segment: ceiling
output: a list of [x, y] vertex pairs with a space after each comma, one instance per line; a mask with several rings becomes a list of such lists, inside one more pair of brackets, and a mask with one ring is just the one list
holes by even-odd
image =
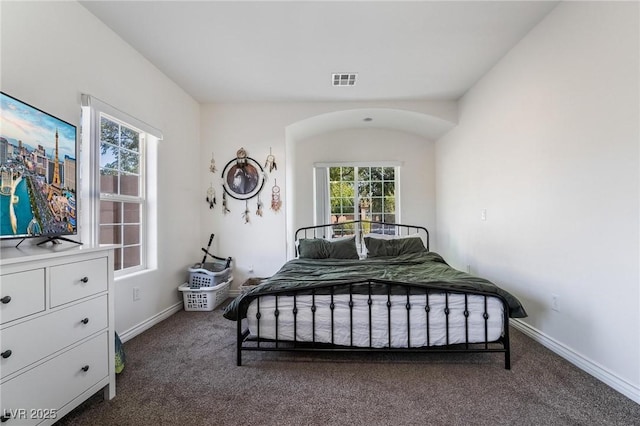
[[[457, 100], [532, 28], [557, 5], [555, 1], [298, 1], [80, 1], [84, 6], [200, 103], [230, 102], [441, 100]], [[336, 72], [359, 73], [355, 86], [332, 87], [331, 74]]]

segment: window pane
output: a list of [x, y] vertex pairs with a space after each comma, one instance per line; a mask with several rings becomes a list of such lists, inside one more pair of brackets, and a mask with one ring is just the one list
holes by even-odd
[[342, 167], [341, 170], [342, 180], [345, 181], [354, 181], [354, 168], [352, 167]]
[[395, 213], [395, 198], [393, 197], [385, 197], [384, 200], [384, 212], [387, 213]]
[[383, 176], [384, 180], [395, 180], [395, 168], [393, 167], [386, 167], [384, 168], [383, 169]]
[[100, 193], [116, 194], [117, 192], [118, 181], [118, 177], [113, 171], [105, 170], [100, 170]]
[[359, 167], [358, 170], [358, 179], [361, 181], [369, 181], [370, 179], [370, 168], [368, 167]]
[[140, 225], [123, 225], [124, 233], [123, 244], [126, 245], [140, 244]]
[[371, 212], [374, 213], [381, 213], [382, 211], [382, 198], [378, 197], [374, 198], [372, 198], [371, 207]]
[[334, 214], [341, 214], [343, 210], [342, 202], [342, 198], [337, 198], [332, 200], [331, 207], [331, 212]]
[[358, 184], [358, 195], [361, 197], [366, 197], [370, 195], [371, 195], [371, 189], [370, 182], [366, 181], [366, 182], [359, 181]]
[[137, 152], [139, 151], [139, 133], [135, 131], [124, 126], [122, 126], [121, 139], [121, 146], [129, 150]]
[[122, 222], [121, 214], [122, 204], [118, 202], [104, 201], [100, 201], [100, 224], [117, 224]]
[[137, 196], [139, 195], [139, 183], [140, 179], [138, 175], [130, 175], [122, 174], [120, 181], [121, 186], [120, 187], [120, 194], [124, 195]]
[[128, 268], [140, 265], [141, 261], [141, 246], [134, 246], [132, 247], [125, 247], [123, 250], [123, 267]]
[[139, 155], [135, 152], [124, 149], [120, 151], [120, 171], [133, 174], [139, 174]]
[[330, 196], [331, 198], [340, 197], [341, 193], [340, 186], [341, 188], [341, 183], [339, 182], [330, 182]]
[[371, 185], [371, 195], [374, 196], [381, 196], [383, 195], [382, 190], [382, 182], [372, 182]]
[[395, 183], [393, 182], [384, 182], [383, 185], [384, 191], [384, 195], [387, 196], [391, 196], [395, 195]]
[[343, 182], [341, 186], [341, 195], [342, 197], [346, 197], [353, 198], [355, 195], [355, 186], [354, 182]]
[[121, 239], [121, 225], [100, 225], [100, 244], [121, 244], [122, 240]]
[[124, 203], [124, 218], [123, 223], [140, 223], [140, 213], [141, 211], [140, 204], [134, 203]]
[[100, 158], [100, 168], [107, 168], [117, 170], [118, 168], [118, 163], [119, 151], [118, 147], [110, 144], [104, 143], [100, 143], [100, 150], [101, 153]]
[[329, 168], [329, 180], [332, 181], [339, 181], [340, 179], [340, 168], [338, 167], [333, 167]]
[[382, 180], [382, 168], [380, 167], [372, 167], [371, 170], [371, 180], [374, 181], [378, 181]]
[[116, 123], [104, 117], [101, 117], [101, 142], [106, 142], [116, 146], [119, 145], [119, 127], [118, 123]]

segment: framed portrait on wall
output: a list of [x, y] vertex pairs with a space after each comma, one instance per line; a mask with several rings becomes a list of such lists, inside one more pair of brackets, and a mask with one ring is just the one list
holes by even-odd
[[224, 168], [222, 172], [223, 186], [224, 191], [230, 196], [239, 200], [246, 200], [254, 197], [260, 192], [264, 184], [264, 174], [263, 169], [257, 161], [250, 157], [232, 159]]

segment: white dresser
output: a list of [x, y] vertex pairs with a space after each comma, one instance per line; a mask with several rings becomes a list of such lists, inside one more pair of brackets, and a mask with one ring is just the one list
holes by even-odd
[[7, 425], [47, 425], [52, 424], [103, 387], [105, 398], [110, 399], [115, 396], [115, 359], [113, 269], [113, 247], [95, 247], [75, 246], [65, 243], [54, 247], [2, 248], [0, 255], [0, 421]]

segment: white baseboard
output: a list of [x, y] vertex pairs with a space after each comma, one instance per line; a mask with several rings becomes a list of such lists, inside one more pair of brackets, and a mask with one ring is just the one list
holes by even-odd
[[597, 363], [579, 354], [568, 347], [519, 319], [511, 319], [510, 324], [515, 328], [581, 369], [637, 403], [640, 404], [640, 388], [615, 374]]
[[134, 326], [118, 335], [123, 343], [140, 334], [148, 329], [164, 320], [183, 309], [183, 301], [179, 301], [181, 302], [175, 304], [153, 316]]

